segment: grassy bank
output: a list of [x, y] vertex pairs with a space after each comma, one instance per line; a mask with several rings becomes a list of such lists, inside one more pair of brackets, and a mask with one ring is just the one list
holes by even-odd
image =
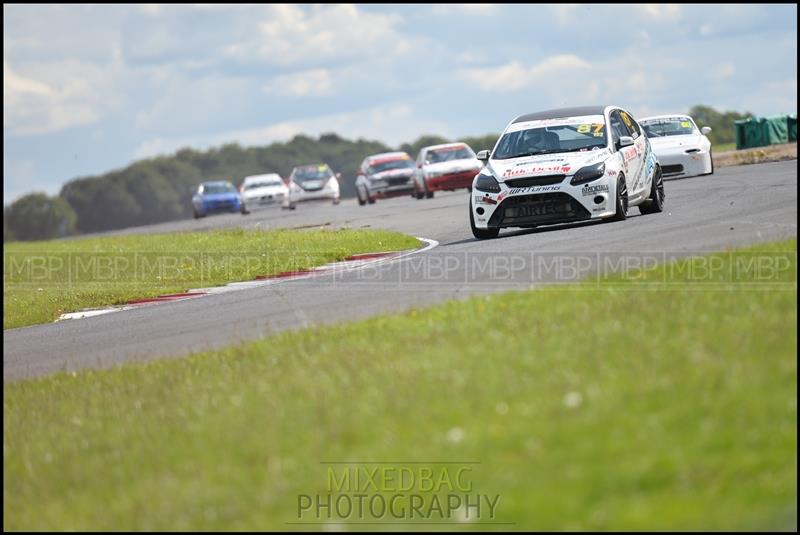
[[289, 270], [308, 268], [343, 259], [350, 254], [409, 249], [419, 245], [416, 239], [394, 232], [369, 230], [305, 231], [265, 231], [236, 229], [202, 232], [104, 237], [63, 241], [4, 244], [4, 329], [52, 321], [62, 313], [93, 307], [121, 304], [133, 299], [182, 292], [188, 289], [218, 285], [234, 281], [251, 280], [258, 275], [270, 275]]
[[744, 256], [782, 257], [789, 262], [768, 278], [734, 267], [732, 255], [717, 255], [723, 278], [710, 286], [691, 279], [688, 261], [606, 284], [596, 282], [497, 295], [350, 324], [285, 333], [252, 343], [190, 357], [6, 384], [4, 390], [4, 529], [285, 529], [321, 527], [289, 524], [310, 517], [298, 515], [298, 494], [327, 493], [325, 461], [379, 461], [413, 467], [412, 462], [471, 461], [473, 493], [500, 494], [495, 517], [480, 521], [513, 523], [504, 529], [786, 529], [796, 526], [797, 480], [796, 245], [794, 241], [748, 249]]

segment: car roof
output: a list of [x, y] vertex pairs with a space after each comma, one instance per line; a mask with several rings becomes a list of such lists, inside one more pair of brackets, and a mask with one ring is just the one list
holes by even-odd
[[511, 124], [528, 121], [552, 119], [590, 115], [603, 115], [605, 111], [609, 106], [601, 105], [594, 106], [572, 107], [554, 109], [531, 113], [522, 115], [516, 118]]
[[677, 113], [675, 114], [668, 114], [653, 116], [644, 117], [639, 119], [639, 122], [650, 120], [664, 119], [674, 117], [679, 117], [693, 119], [690, 115], [683, 113]]
[[315, 164], [310, 164], [298, 165], [293, 168], [293, 172], [295, 170], [310, 168], [315, 168], [324, 167], [329, 168], [330, 166], [326, 163], [313, 163]]
[[201, 186], [202, 185], [206, 186], [207, 185], [218, 185], [233, 184], [229, 181], [222, 180], [218, 180], [216, 181], [208, 181], [202, 182]]
[[441, 144], [428, 146], [423, 148], [422, 150], [433, 150], [452, 147], [459, 146], [469, 146], [464, 142], [452, 142], [448, 143]]
[[257, 181], [269, 178], [276, 178], [281, 179], [280, 175], [277, 173], [264, 173], [266, 174], [252, 175], [245, 177], [244, 181], [245, 183], [251, 181]]
[[389, 152], [371, 155], [366, 158], [369, 162], [384, 161], [390, 161], [398, 159], [410, 159], [410, 156], [406, 152], [400, 151], [393, 152]]

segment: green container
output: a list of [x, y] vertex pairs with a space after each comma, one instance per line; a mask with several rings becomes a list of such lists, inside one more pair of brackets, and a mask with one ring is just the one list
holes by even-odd
[[[736, 137], [736, 149], [743, 149], [785, 143], [789, 142], [790, 118], [787, 114], [769, 117], [754, 117], [742, 120], [735, 121]], [[794, 124], [794, 140], [796, 140], [796, 118]]]

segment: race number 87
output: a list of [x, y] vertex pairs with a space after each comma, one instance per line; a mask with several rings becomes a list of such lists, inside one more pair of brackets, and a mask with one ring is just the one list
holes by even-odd
[[594, 136], [601, 136], [604, 125], [599, 123], [591, 124], [586, 123], [579, 125], [577, 129], [577, 133], [586, 134], [590, 133], [590, 131], [594, 130]]

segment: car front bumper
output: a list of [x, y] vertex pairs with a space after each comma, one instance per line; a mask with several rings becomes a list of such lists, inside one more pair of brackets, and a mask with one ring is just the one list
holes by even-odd
[[265, 205], [279, 203], [283, 202], [285, 196], [282, 192], [277, 194], [270, 194], [257, 196], [247, 197], [244, 199], [246, 206]]
[[711, 156], [710, 152], [701, 150], [693, 153], [686, 153], [684, 149], [667, 151], [662, 150], [655, 153], [661, 168], [663, 177], [667, 178], [674, 177], [685, 177], [701, 175], [711, 173], [712, 169]]
[[238, 199], [233, 201], [206, 201], [200, 204], [197, 211], [204, 214], [209, 214], [223, 212], [233, 212], [241, 210], [241, 203]]
[[504, 183], [499, 184], [502, 190], [498, 193], [488, 193], [473, 189], [470, 204], [475, 226], [480, 229], [518, 227], [532, 227], [540, 225], [599, 219], [614, 215], [616, 208], [616, 177], [608, 175], [591, 182], [574, 186], [569, 183], [571, 176], [567, 177], [559, 184], [514, 188], [510, 188]]
[[298, 191], [291, 191], [288, 196], [284, 201], [284, 205], [288, 200], [288, 203], [292, 204], [309, 201], [318, 200], [336, 200], [340, 198], [340, 193], [338, 189], [323, 188], [319, 190], [313, 191], [304, 190]]
[[402, 182], [397, 182], [371, 183], [369, 189], [370, 196], [376, 198], [386, 198], [408, 194], [412, 192], [414, 188], [413, 179], [410, 178]]
[[480, 168], [474, 170], [464, 171], [456, 173], [451, 173], [443, 175], [439, 175], [434, 177], [426, 177], [426, 184], [429, 191], [451, 190], [465, 188], [471, 188], [474, 177], [480, 172]]

